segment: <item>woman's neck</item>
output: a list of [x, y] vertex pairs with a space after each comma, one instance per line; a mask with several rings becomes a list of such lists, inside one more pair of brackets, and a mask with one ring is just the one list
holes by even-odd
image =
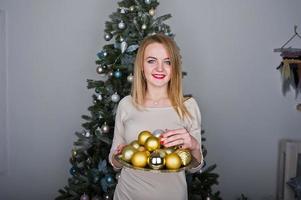
[[170, 103], [168, 95], [166, 91], [161, 91], [157, 90], [159, 91], [147, 91], [145, 98], [145, 106], [152, 107], [161, 107], [170, 106]]

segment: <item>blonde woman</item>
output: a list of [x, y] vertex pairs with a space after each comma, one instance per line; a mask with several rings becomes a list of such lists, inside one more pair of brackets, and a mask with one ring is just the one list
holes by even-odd
[[201, 115], [196, 101], [192, 98], [184, 98], [182, 93], [181, 68], [181, 57], [177, 46], [173, 39], [162, 34], [156, 34], [151, 36], [146, 37], [141, 43], [136, 57], [134, 69], [134, 77], [131, 95], [124, 97], [119, 103], [116, 114], [114, 138], [109, 157], [111, 165], [117, 170], [121, 170], [120, 177], [114, 193], [114, 200], [125, 200], [129, 199], [138, 200], [142, 199], [159, 200], [184, 200], [188, 198], [186, 180], [184, 171], [173, 173], [155, 173], [147, 171], [136, 170], [128, 168], [124, 168], [114, 159], [114, 155], [120, 153], [123, 146], [137, 139], [139, 132], [146, 130], [153, 131], [157, 129], [167, 130], [161, 137], [161, 143], [166, 147], [179, 146], [190, 150], [197, 163], [190, 171], [192, 173], [200, 170], [203, 163], [203, 159], [201, 147]]

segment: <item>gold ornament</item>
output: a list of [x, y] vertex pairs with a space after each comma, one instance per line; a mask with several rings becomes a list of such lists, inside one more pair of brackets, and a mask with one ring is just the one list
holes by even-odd
[[140, 146], [137, 140], [135, 140], [131, 142], [130, 145], [134, 147], [135, 149], [139, 149]]
[[149, 151], [153, 151], [160, 148], [160, 142], [158, 138], [154, 136], [150, 136], [150, 138], [149, 136], [145, 143], [145, 148]]
[[77, 152], [76, 149], [72, 149], [72, 155], [73, 157], [77, 156]]
[[130, 162], [133, 155], [137, 150], [132, 146], [131, 145], [127, 145], [127, 146], [123, 148], [122, 153], [122, 159], [127, 162]]
[[180, 168], [182, 163], [181, 159], [178, 154], [174, 152], [174, 153], [169, 154], [165, 156], [165, 160], [166, 166], [167, 168], [172, 170], [176, 170]]
[[174, 152], [175, 150], [175, 148], [173, 147], [170, 147], [162, 149], [167, 153], [165, 154], [170, 154]]
[[148, 155], [145, 151], [137, 151], [137, 153], [136, 151], [132, 157], [131, 162], [133, 166], [142, 168], [146, 166], [147, 165]]
[[154, 151], [158, 153], [159, 153], [161, 157], [163, 157], [164, 158], [167, 154], [165, 150], [163, 149], [158, 149]]
[[139, 146], [138, 151], [146, 151], [146, 148], [143, 146]]
[[183, 165], [186, 166], [191, 162], [192, 158], [190, 151], [187, 149], [179, 149], [175, 151], [179, 156], [181, 159]]
[[152, 153], [151, 154], [148, 158], [148, 164], [150, 168], [158, 170], [163, 168], [165, 165], [165, 160], [164, 155], [163, 157], [161, 153], [160, 155], [160, 152], [156, 150]]
[[146, 140], [148, 139], [148, 137], [152, 136], [151, 132], [147, 131], [143, 131], [139, 133], [138, 138], [138, 142], [140, 145], [144, 145]]

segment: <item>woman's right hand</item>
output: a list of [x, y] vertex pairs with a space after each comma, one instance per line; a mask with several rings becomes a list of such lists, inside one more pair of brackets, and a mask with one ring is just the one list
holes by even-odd
[[114, 170], [119, 171], [122, 167], [122, 165], [115, 159], [115, 155], [117, 155], [121, 154], [123, 149], [126, 145], [127, 144], [119, 144], [116, 149], [115, 149], [111, 158], [111, 165], [113, 166]]
[[121, 154], [123, 149], [126, 145], [127, 144], [119, 144], [115, 150], [114, 153], [114, 155], [118, 155]]

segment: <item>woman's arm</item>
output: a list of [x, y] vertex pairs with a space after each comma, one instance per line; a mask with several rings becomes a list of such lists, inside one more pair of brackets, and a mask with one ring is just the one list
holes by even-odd
[[114, 157], [114, 155], [119, 154], [120, 154], [125, 143], [124, 130], [123, 118], [124, 119], [123, 103], [124, 102], [120, 101], [116, 112], [115, 120], [114, 135], [111, 148], [109, 155], [109, 159], [108, 157], [110, 163], [116, 171], [120, 170], [122, 167]]

